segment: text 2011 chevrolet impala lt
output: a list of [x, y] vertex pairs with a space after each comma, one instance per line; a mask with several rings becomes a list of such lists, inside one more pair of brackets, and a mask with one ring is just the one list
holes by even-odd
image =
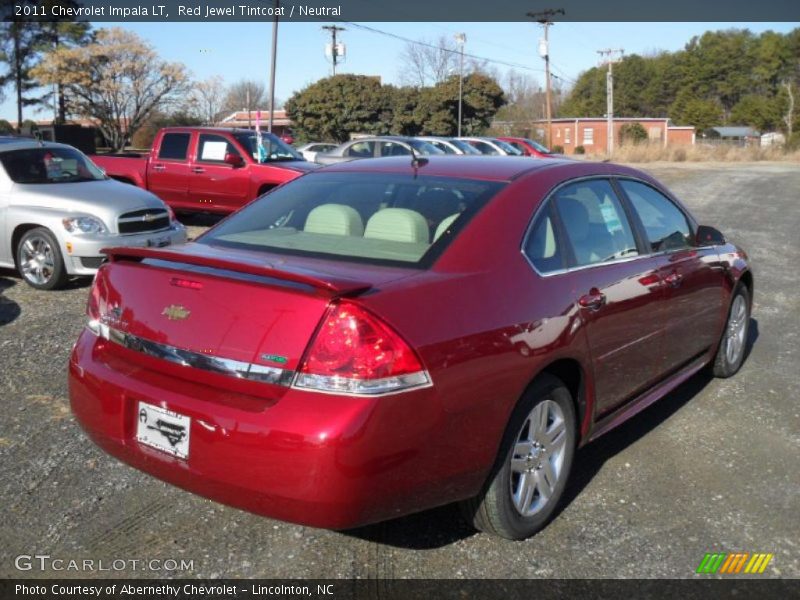
[[89, 436], [110, 454], [164, 480], [219, 501], [283, 520], [330, 528], [348, 528], [460, 500], [476, 527], [514, 540], [532, 535], [551, 517], [567, 482], [576, 448], [615, 427], [707, 365], [720, 377], [734, 375], [744, 358], [753, 287], [747, 256], [713, 228], [700, 226], [674, 197], [648, 175], [617, 165], [507, 158], [433, 157], [413, 162], [406, 157], [350, 162], [309, 173], [261, 198], [191, 243], [170, 249], [124, 248], [109, 251], [111, 261], [100, 269], [90, 295], [87, 324], [72, 353], [69, 372], [72, 409]]

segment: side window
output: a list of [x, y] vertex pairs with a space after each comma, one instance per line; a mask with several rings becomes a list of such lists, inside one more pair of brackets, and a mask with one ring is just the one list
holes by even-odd
[[371, 143], [367, 142], [358, 142], [349, 147], [346, 152], [346, 156], [356, 157], [367, 158], [373, 156], [373, 148]]
[[692, 246], [692, 237], [689, 224], [683, 212], [671, 201], [665, 196], [648, 185], [639, 182], [622, 179], [619, 183], [629, 198], [643, 225], [652, 251], [657, 252], [687, 248]]
[[199, 138], [197, 158], [198, 161], [216, 163], [223, 163], [226, 153], [232, 153], [239, 154], [233, 145], [225, 138], [219, 135], [201, 134]]
[[540, 273], [544, 274], [561, 269], [566, 266], [556, 238], [556, 232], [552, 217], [552, 210], [550, 204], [541, 211], [528, 236], [524, 250], [526, 255]]
[[398, 156], [409, 155], [410, 151], [402, 145], [394, 142], [380, 142], [380, 157], [394, 156]]
[[159, 150], [158, 158], [170, 160], [186, 160], [191, 134], [187, 133], [168, 133], [163, 136]]
[[634, 256], [638, 254], [635, 238], [621, 203], [607, 180], [596, 179], [576, 182], [562, 187], [556, 192], [554, 199], [561, 222], [574, 256], [576, 266], [584, 266]]
[[520, 151], [523, 155], [527, 155], [528, 151], [526, 147], [520, 143], [518, 142], [508, 142], [510, 145]]
[[470, 143], [474, 146], [484, 154], [493, 155], [498, 155], [499, 153], [498, 151], [488, 144], [478, 141], [472, 141], [468, 143]]

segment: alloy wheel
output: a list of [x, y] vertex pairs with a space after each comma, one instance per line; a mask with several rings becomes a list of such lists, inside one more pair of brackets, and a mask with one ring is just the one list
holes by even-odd
[[23, 276], [30, 282], [37, 285], [44, 285], [51, 279], [55, 270], [55, 259], [53, 249], [49, 241], [40, 235], [34, 235], [28, 237], [22, 245], [20, 251], [20, 270]]
[[731, 308], [726, 330], [725, 351], [725, 356], [729, 364], [733, 365], [737, 364], [744, 350], [745, 345], [747, 318], [748, 318], [745, 298], [741, 294], [736, 296]]

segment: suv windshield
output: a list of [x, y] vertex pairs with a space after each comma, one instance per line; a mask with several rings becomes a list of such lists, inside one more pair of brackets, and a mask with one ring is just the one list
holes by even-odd
[[387, 264], [413, 264], [420, 267], [428, 267], [472, 217], [504, 184], [495, 182], [416, 175], [410, 168], [408, 173], [312, 173], [274, 190], [227, 219], [198, 239], [199, 243], [236, 248]]
[[252, 156], [255, 161], [262, 163], [275, 161], [296, 160], [305, 161], [304, 157], [297, 151], [274, 135], [267, 133], [262, 134], [262, 144], [259, 150], [258, 138], [255, 132], [240, 132], [233, 135], [241, 146]]
[[38, 184], [67, 183], [106, 180], [105, 174], [81, 153], [73, 148], [61, 147], [46, 147], [40, 147], [16, 150], [0, 153], [0, 162], [11, 180], [19, 184]]

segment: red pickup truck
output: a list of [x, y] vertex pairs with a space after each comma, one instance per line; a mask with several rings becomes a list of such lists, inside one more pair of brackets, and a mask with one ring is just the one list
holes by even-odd
[[263, 133], [261, 150], [254, 130], [196, 127], [171, 127], [159, 130], [149, 154], [96, 155], [91, 158], [111, 178], [138, 186], [154, 193], [177, 212], [201, 211], [205, 212], [228, 213], [237, 210], [261, 194], [318, 166], [305, 160], [302, 155], [274, 135]]

